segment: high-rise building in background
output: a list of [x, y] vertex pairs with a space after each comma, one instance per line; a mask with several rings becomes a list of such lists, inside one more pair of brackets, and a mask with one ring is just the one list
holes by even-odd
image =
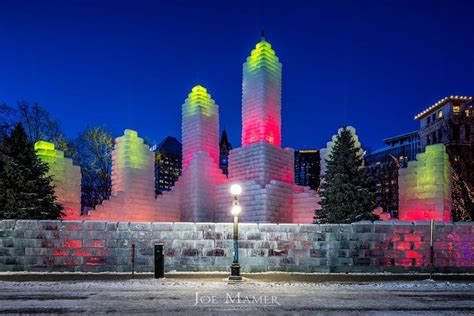
[[390, 213], [391, 217], [398, 218], [398, 190], [399, 192], [398, 179], [399, 169], [407, 166], [408, 161], [412, 161], [416, 159], [416, 155], [420, 152], [420, 138], [417, 130], [409, 133], [385, 139], [384, 142], [387, 146], [370, 153], [365, 156], [365, 165], [369, 175], [375, 180], [377, 197], [377, 206], [382, 208], [385, 212]]
[[224, 129], [221, 136], [219, 146], [219, 167], [223, 172], [223, 174], [228, 175], [228, 161], [229, 153], [232, 148], [232, 146], [228, 139], [227, 133], [225, 129]]
[[181, 174], [182, 152], [182, 145], [175, 137], [168, 136], [160, 143], [151, 147], [150, 150], [155, 153], [155, 190], [157, 194], [161, 194], [162, 192], [171, 190]]
[[414, 117], [420, 122], [420, 132], [421, 147], [423, 152], [427, 146], [435, 144], [441, 144], [445, 145], [449, 161], [451, 173], [452, 207], [452, 216], [454, 220], [474, 220], [474, 172], [474, 128], [474, 98], [471, 96], [450, 96], [444, 98], [426, 109]]
[[474, 139], [474, 104], [473, 97], [459, 96], [452, 96], [444, 98], [417, 115], [414, 118], [420, 122], [420, 129], [421, 149], [423, 150], [428, 145], [436, 144], [440, 143], [446, 145], [454, 144], [464, 146], [472, 146]]
[[[415, 116], [420, 123], [420, 130], [383, 140], [388, 146], [370, 153], [365, 157], [365, 163], [369, 174], [374, 177], [377, 185], [377, 204], [395, 217], [399, 217], [400, 197], [405, 204], [403, 207], [404, 219], [439, 218], [443, 220], [450, 218], [446, 212], [447, 207], [442, 203], [450, 203], [453, 220], [474, 220], [474, 198], [472, 194], [474, 190], [474, 129], [474, 102], [473, 97], [463, 96], [450, 96], [442, 99]], [[435, 194], [434, 186], [431, 192], [419, 191], [423, 188], [427, 188], [430, 177], [423, 169], [415, 167], [415, 161], [419, 165], [429, 165], [445, 171], [449, 174], [449, 181], [444, 178], [443, 187], [437, 189], [445, 195], [439, 204], [443, 206], [429, 208], [429, 203], [421, 201], [423, 194]], [[413, 202], [406, 204], [407, 195], [416, 191], [426, 193], [418, 193], [419, 204], [415, 201], [415, 197], [411, 197]], [[434, 163], [430, 160], [434, 153], [440, 157], [448, 157], [448, 163], [441, 161]], [[410, 171], [419, 183], [426, 183], [420, 187], [409, 183]], [[401, 189], [400, 178], [412, 187]], [[410, 161], [414, 162], [409, 170], [405, 169]], [[432, 147], [439, 144], [446, 147]], [[446, 156], [441, 153], [446, 150]]]
[[294, 155], [294, 170], [295, 184], [303, 186], [308, 186], [312, 189], [316, 191], [318, 189], [320, 182], [320, 157], [319, 150], [295, 150]]

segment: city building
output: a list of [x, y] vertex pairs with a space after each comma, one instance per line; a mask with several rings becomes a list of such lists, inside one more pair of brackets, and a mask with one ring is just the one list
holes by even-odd
[[232, 150], [232, 146], [228, 139], [227, 133], [225, 129], [224, 129], [221, 136], [219, 146], [219, 167], [223, 172], [223, 174], [228, 175], [228, 159], [230, 150]]
[[[420, 219], [434, 216], [443, 220], [451, 219], [456, 220], [474, 220], [474, 173], [470, 170], [474, 170], [474, 102], [473, 97], [465, 96], [449, 96], [435, 103], [414, 117], [420, 124], [420, 130], [383, 140], [385, 147], [370, 153], [365, 158], [365, 163], [369, 174], [375, 179], [377, 187], [377, 204], [387, 212], [391, 213], [392, 217], [407, 219]], [[415, 163], [425, 165], [429, 165], [440, 170], [445, 170], [448, 177], [442, 188], [438, 188], [440, 192], [448, 190], [448, 193], [443, 193], [444, 198], [439, 201], [440, 206], [428, 209], [425, 202], [413, 200], [406, 205], [406, 194], [414, 194], [426, 186], [417, 187], [413, 184], [408, 190], [401, 187], [400, 180], [406, 181], [411, 173], [421, 182], [430, 180], [434, 175], [424, 173], [423, 168], [417, 168]], [[432, 163], [430, 159], [436, 153], [439, 157], [440, 162]], [[404, 200], [403, 212], [400, 216], [400, 199]], [[448, 157], [448, 163], [441, 162], [441, 157]], [[414, 164], [411, 168], [405, 169], [412, 160]], [[446, 213], [448, 208], [451, 210], [452, 216]], [[439, 144], [445, 147], [432, 147]], [[446, 156], [442, 154], [443, 148], [446, 152]], [[451, 205], [445, 207], [446, 202]], [[426, 156], [427, 148], [430, 148]]]
[[420, 121], [420, 127], [421, 149], [423, 150], [428, 145], [441, 143], [447, 145], [462, 145], [472, 146], [473, 142], [474, 124], [474, 104], [473, 97], [461, 96], [446, 97], [434, 104], [415, 116], [415, 120]]
[[416, 159], [416, 155], [420, 152], [420, 138], [417, 130], [403, 135], [388, 138], [383, 140], [386, 146], [380, 149], [367, 154], [364, 158], [365, 165], [368, 173], [375, 181], [376, 185], [377, 201], [377, 206], [380, 207], [394, 218], [398, 217], [399, 200], [398, 195], [399, 190], [398, 181], [399, 169], [407, 166], [408, 161], [412, 161]]
[[294, 168], [295, 184], [303, 186], [308, 186], [312, 189], [316, 191], [318, 189], [320, 182], [320, 157], [319, 150], [295, 150], [294, 155]]
[[415, 116], [415, 119], [420, 122], [420, 137], [422, 151], [426, 147], [435, 144], [444, 144], [448, 155], [451, 174], [452, 206], [453, 220], [474, 220], [474, 176], [474, 135], [474, 101], [472, 96], [450, 96], [442, 99]]
[[161, 194], [162, 192], [171, 190], [177, 180], [181, 174], [182, 152], [182, 145], [175, 137], [168, 136], [160, 143], [151, 147], [150, 150], [155, 153], [155, 190], [157, 194]]

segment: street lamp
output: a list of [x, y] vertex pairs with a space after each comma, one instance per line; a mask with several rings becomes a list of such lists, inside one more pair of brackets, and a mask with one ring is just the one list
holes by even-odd
[[233, 262], [231, 266], [231, 274], [228, 280], [242, 280], [242, 277], [240, 275], [240, 266], [238, 260], [238, 216], [241, 212], [241, 208], [239, 203], [238, 196], [241, 194], [242, 190], [241, 186], [237, 184], [233, 184], [230, 189], [232, 196], [233, 194], [233, 199], [231, 212], [234, 218], [234, 223], [233, 228], [234, 234], [234, 251]]

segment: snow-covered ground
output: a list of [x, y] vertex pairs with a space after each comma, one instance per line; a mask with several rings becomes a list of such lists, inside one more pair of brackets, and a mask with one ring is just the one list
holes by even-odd
[[98, 281], [16, 282], [0, 281], [0, 313], [63, 314], [74, 314], [111, 313], [127, 315], [139, 313], [158, 314], [184, 314], [189, 315], [204, 314], [223, 315], [244, 314], [304, 314], [308, 315], [321, 314], [335, 314], [340, 315], [355, 314], [426, 314], [474, 314], [474, 283], [425, 281], [365, 283], [316, 283], [294, 282], [266, 282], [249, 279], [240, 283], [230, 283], [223, 279], [168, 279], [158, 280], [150, 279], [111, 281]]

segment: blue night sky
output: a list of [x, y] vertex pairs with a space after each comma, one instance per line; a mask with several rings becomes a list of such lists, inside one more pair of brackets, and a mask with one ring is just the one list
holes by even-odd
[[295, 148], [320, 148], [344, 123], [355, 126], [364, 146], [373, 149], [383, 146], [382, 139], [417, 129], [415, 114], [447, 95], [474, 95], [474, 30], [473, 23], [474, 1], [97, 1], [62, 0], [54, 1], [20, 1], [0, 0], [0, 100], [12, 105], [18, 100], [37, 101], [59, 119], [68, 137], [72, 137], [89, 124], [106, 124], [117, 136], [126, 128], [137, 129], [140, 135], [159, 141], [169, 134], [180, 138], [181, 106], [193, 85], [203, 84], [220, 106], [220, 126], [227, 129], [234, 147], [240, 146], [242, 64], [260, 38], [262, 27], [283, 65], [283, 145]]

